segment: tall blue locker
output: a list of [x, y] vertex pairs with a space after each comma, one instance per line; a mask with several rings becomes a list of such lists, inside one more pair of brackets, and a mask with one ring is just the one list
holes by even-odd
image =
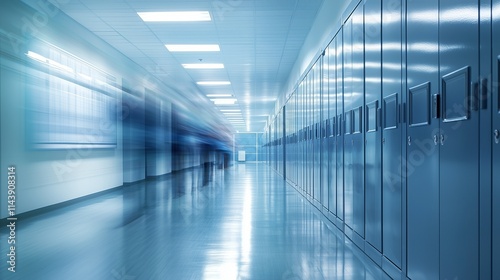
[[337, 225], [343, 232], [344, 214], [344, 134], [344, 122], [343, 115], [344, 111], [343, 78], [343, 45], [342, 41], [343, 35], [343, 27], [339, 32], [335, 40], [336, 42], [336, 62], [337, 88], [336, 92], [337, 122], [337, 135], [336, 139], [337, 160], [336, 164], [337, 172]]
[[306, 165], [305, 163], [306, 171], [306, 181], [305, 183], [306, 193], [308, 196], [312, 196], [312, 167], [313, 169], [312, 162], [313, 153], [312, 138], [312, 125], [311, 118], [312, 120], [311, 111], [312, 104], [311, 91], [311, 86], [312, 82], [311, 80], [313, 76], [311, 70], [307, 75], [305, 79], [306, 83], [305, 84], [305, 95], [306, 105], [305, 112], [307, 141], [306, 142]]
[[[344, 127], [344, 209], [345, 225], [348, 226], [351, 231], [354, 227], [353, 204], [353, 160], [352, 155], [353, 151], [352, 128], [352, 112], [353, 70], [352, 54], [353, 52], [352, 34], [353, 28], [353, 18], [351, 15], [344, 24], [343, 35], [343, 69], [344, 75], [343, 79], [344, 115], [343, 113]], [[346, 233], [352, 238], [351, 232], [346, 229]]]
[[297, 92], [297, 97], [298, 119], [297, 123], [298, 125], [298, 157], [297, 161], [298, 167], [298, 189], [303, 190], [304, 186], [304, 158], [305, 154], [304, 147], [304, 108], [303, 87], [304, 83], [302, 80], [299, 84]]
[[321, 83], [321, 152], [321, 195], [321, 205], [326, 212], [329, 208], [329, 178], [328, 180], [329, 172], [329, 159], [330, 155], [329, 142], [329, 100], [328, 57], [328, 49], [326, 49], [322, 56], [322, 63], [320, 83]]
[[382, 5], [381, 0], [369, 0], [365, 2], [365, 98], [365, 136], [366, 140], [365, 153], [365, 191], [366, 195], [365, 200], [365, 240], [369, 243], [365, 248], [365, 252], [374, 259], [380, 261], [380, 254], [382, 251], [382, 184], [381, 131], [380, 126], [381, 122], [380, 117], [382, 80], [381, 79], [381, 63], [382, 59], [381, 52]]
[[441, 0], [439, 12], [440, 82], [441, 105], [440, 168], [440, 266], [440, 279], [477, 279], [479, 275], [479, 203], [479, 115], [475, 100], [478, 92], [479, 28], [478, 12], [479, 8], [477, 0]]
[[383, 130], [382, 134], [383, 180], [383, 253], [385, 257], [383, 267], [389, 269], [394, 265], [398, 268], [402, 269], [402, 214], [402, 152], [401, 141], [402, 137], [401, 116], [402, 69], [402, 9], [401, 5], [395, 5], [393, 1], [382, 1], [382, 27], [382, 78], [383, 84], [382, 91], [383, 95], [382, 104], [382, 124]]
[[337, 109], [336, 100], [337, 86], [336, 55], [336, 40], [334, 39], [330, 44], [327, 51], [327, 62], [328, 76], [325, 78], [329, 80], [328, 87], [328, 93], [329, 111], [328, 118], [329, 122], [328, 125], [329, 129], [328, 133], [329, 159], [328, 188], [329, 186], [329, 210], [333, 215], [337, 216], [337, 168], [336, 164], [337, 160], [336, 138], [337, 124]]
[[[500, 37], [495, 35], [500, 34], [500, 13], [492, 13], [493, 55], [493, 86], [492, 90], [493, 98], [492, 106], [493, 112], [493, 127], [491, 135], [493, 144], [492, 143], [493, 150], [492, 154], [493, 162], [492, 172], [493, 176], [493, 180], [492, 184], [493, 188], [492, 219], [493, 223], [492, 228], [492, 262], [493, 272], [492, 279], [500, 279]], [[493, 0], [492, 10], [496, 11], [500, 10], [500, 0]]]
[[317, 61], [313, 67], [313, 77], [312, 100], [313, 104], [312, 110], [314, 135], [313, 146], [314, 151], [313, 158], [313, 196], [316, 206], [319, 206], [319, 202], [321, 201], [320, 192], [321, 194], [321, 165], [322, 167], [321, 158], [321, 114], [321, 75], [322, 61], [321, 57]]
[[[439, 91], [439, 56], [437, 44], [438, 40], [438, 2], [433, 0], [407, 1], [407, 88], [406, 92], [408, 101], [407, 120], [407, 153], [406, 157], [407, 179], [407, 254], [408, 258], [407, 276], [412, 279], [439, 279], [439, 134], [439, 121], [437, 112], [439, 104], [433, 95]], [[422, 14], [426, 15], [426, 20], [422, 21]]]
[[[364, 64], [365, 55], [364, 40], [364, 7], [361, 3], [355, 10], [352, 15], [352, 92], [351, 96], [352, 120], [352, 137], [351, 141], [352, 147], [352, 167], [351, 171], [353, 186], [353, 228], [358, 235], [363, 238], [365, 237], [365, 187], [364, 172], [365, 168], [364, 163], [365, 136], [364, 129], [364, 96], [365, 92], [364, 87]], [[355, 241], [361, 241], [358, 237]], [[358, 246], [364, 247], [360, 243]]]

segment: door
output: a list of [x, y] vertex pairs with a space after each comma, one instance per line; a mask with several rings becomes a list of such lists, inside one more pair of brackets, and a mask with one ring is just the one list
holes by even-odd
[[352, 170], [351, 170], [353, 186], [353, 228], [358, 235], [364, 238], [365, 234], [365, 175], [364, 156], [365, 143], [364, 120], [364, 103], [365, 99], [364, 80], [364, 75], [365, 71], [364, 64], [365, 55], [364, 40], [364, 7], [361, 3], [355, 10], [352, 15], [352, 91], [351, 95], [352, 113]]
[[353, 49], [353, 17], [351, 15], [344, 24], [343, 37], [343, 60], [344, 82], [343, 86], [344, 110], [343, 118], [344, 122], [344, 198], [344, 211], [345, 223], [350, 229], [354, 229], [353, 202], [354, 189], [353, 174], [353, 148], [352, 125], [352, 112], [353, 106], [352, 102], [353, 82], [353, 63], [352, 59]]
[[[438, 42], [438, 2], [431, 0], [407, 1], [407, 88], [406, 92], [408, 102], [407, 121], [407, 153], [406, 157], [407, 187], [407, 229], [408, 278], [413, 279], [439, 279], [439, 141], [439, 115], [435, 113], [438, 108], [438, 103], [435, 95], [439, 90], [439, 57], [437, 45], [422, 48], [422, 44], [426, 42]], [[423, 12], [427, 15], [425, 23], [421, 21], [419, 17]]]
[[[500, 87], [500, 37], [493, 35], [493, 92], [492, 90], [493, 98], [492, 106], [493, 110], [493, 128], [490, 134], [493, 140], [492, 164], [493, 164], [492, 170], [493, 178], [492, 186], [493, 186], [492, 210], [493, 216], [492, 251], [492, 262], [493, 272], [492, 279], [500, 279], [500, 195]], [[493, 27], [492, 34], [500, 34], [500, 13], [492, 13], [493, 17], [492, 19]], [[496, 11], [500, 10], [500, 0], [494, 0], [492, 10]]]
[[379, 252], [382, 252], [382, 172], [380, 116], [381, 96], [381, 86], [382, 82], [381, 77], [381, 27], [382, 5], [380, 0], [370, 0], [365, 3], [365, 94], [365, 129], [366, 133], [365, 160], [365, 189], [366, 194], [365, 201], [365, 238], [367, 242]]
[[342, 37], [343, 29], [340, 30], [335, 40], [337, 48], [336, 54], [337, 84], [336, 96], [337, 118], [336, 146], [337, 156], [336, 166], [337, 180], [337, 210], [338, 226], [343, 232], [343, 228], [342, 224], [344, 220], [344, 144], [344, 138], [343, 134], [344, 124], [343, 114], [344, 110], [343, 95], [343, 50]]
[[394, 265], [401, 269], [402, 267], [402, 220], [403, 216], [402, 209], [402, 152], [401, 141], [402, 137], [401, 114], [402, 68], [402, 51], [401, 47], [402, 43], [402, 10], [400, 5], [396, 5], [391, 1], [382, 1], [383, 5], [382, 26], [383, 26], [382, 39], [382, 78], [383, 82], [382, 95], [382, 127], [383, 187], [383, 255]]
[[334, 39], [328, 48], [327, 56], [328, 60], [327, 66], [328, 70], [328, 74], [327, 79], [329, 80], [328, 87], [329, 117], [329, 131], [328, 135], [329, 157], [329, 173], [328, 177], [329, 195], [329, 211], [335, 215], [337, 215], [337, 168], [336, 164], [337, 160], [337, 151], [336, 147], [337, 143], [336, 139], [337, 133], [337, 108], [336, 101], [337, 85], [336, 74], [337, 76], [336, 67], [336, 40]]
[[478, 62], [479, 58], [478, 45], [479, 41], [478, 34], [478, 1], [468, 0], [441, 0], [439, 14], [440, 78], [441, 109], [440, 162], [440, 279], [477, 279], [479, 275], [479, 226], [478, 222], [479, 210], [479, 116], [474, 100], [478, 89]]

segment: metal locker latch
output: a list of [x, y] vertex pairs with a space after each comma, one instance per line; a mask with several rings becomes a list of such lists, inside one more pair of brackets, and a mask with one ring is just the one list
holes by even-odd
[[500, 132], [497, 128], [494, 132], [494, 136], [495, 144], [499, 144], [500, 142]]
[[433, 137], [435, 145], [438, 145], [439, 141], [438, 139], [438, 135], [434, 135]]
[[445, 136], [443, 135], [441, 135], [440, 139], [441, 145], [444, 145], [445, 140]]
[[411, 146], [411, 142], [412, 142], [411, 136], [408, 136], [408, 146]]

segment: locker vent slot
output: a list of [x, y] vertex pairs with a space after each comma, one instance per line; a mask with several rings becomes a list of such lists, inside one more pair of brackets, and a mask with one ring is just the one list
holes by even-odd
[[422, 126], [429, 125], [430, 121], [430, 107], [429, 109], [430, 101], [430, 83], [426, 81], [426, 83], [413, 87], [409, 89], [409, 126], [412, 127]]
[[353, 122], [353, 132], [354, 134], [363, 132], [362, 131], [362, 107], [360, 107], [358, 108], [353, 110], [353, 118], [352, 116]]
[[345, 134], [351, 134], [352, 132], [352, 111], [349, 111], [345, 113]]
[[384, 99], [384, 113], [383, 117], [384, 129], [386, 130], [391, 129], [395, 129], [397, 128], [398, 118], [398, 95], [399, 94], [395, 93], [385, 98]]
[[377, 122], [378, 124], [377, 116], [378, 104], [378, 100], [377, 100], [366, 105], [366, 109], [367, 121], [366, 120], [367, 128], [367, 132], [373, 132], [377, 131]]
[[466, 120], [470, 118], [470, 112], [468, 106], [467, 106], [470, 101], [470, 71], [468, 66], [467, 66], [442, 77], [442, 110], [444, 122], [453, 122]]

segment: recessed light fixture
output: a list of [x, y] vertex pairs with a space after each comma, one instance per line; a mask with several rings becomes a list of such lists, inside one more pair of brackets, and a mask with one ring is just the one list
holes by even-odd
[[241, 115], [241, 113], [222, 113], [225, 115]]
[[221, 50], [220, 49], [219, 45], [215, 44], [168, 44], [164, 46], [171, 52], [218, 52]]
[[198, 85], [206, 85], [210, 86], [223, 85], [229, 85], [232, 83], [228, 81], [206, 81], [204, 82], [197, 82]]
[[176, 12], [139, 12], [137, 13], [143, 21], [148, 22], [178, 22], [201, 21], [211, 21], [211, 17], [209, 11], [180, 11]]
[[222, 69], [224, 68], [224, 64], [208, 64], [204, 63], [206, 64], [182, 64], [182, 66], [186, 69]]
[[230, 94], [208, 94], [205, 96], [210, 97], [232, 97], [232, 95]]
[[241, 110], [239, 109], [224, 109], [219, 111], [223, 112], [241, 112]]
[[73, 73], [74, 71], [73, 69], [68, 66], [64, 65], [60, 63], [45, 57], [37, 53], [30, 51], [29, 50], [26, 54], [28, 57], [32, 59], [45, 64], [51, 67], [59, 69], [69, 73]]
[[213, 101], [215, 105], [233, 105], [235, 104], [237, 100], [235, 99], [211, 99], [211, 101]]

